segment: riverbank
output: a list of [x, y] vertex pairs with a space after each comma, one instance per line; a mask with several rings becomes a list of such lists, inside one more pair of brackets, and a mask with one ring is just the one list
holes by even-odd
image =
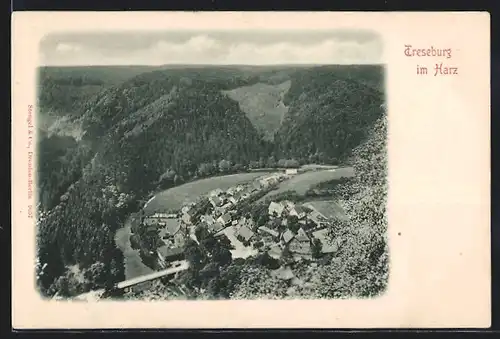
[[122, 251], [124, 258], [124, 272], [126, 280], [131, 279], [143, 275], [149, 274], [155, 272], [150, 268], [143, 263], [138, 250], [134, 250], [131, 245], [130, 239], [131, 233], [131, 225], [135, 220], [136, 216], [132, 213], [127, 219], [123, 227], [117, 230], [115, 237], [115, 242], [118, 248]]

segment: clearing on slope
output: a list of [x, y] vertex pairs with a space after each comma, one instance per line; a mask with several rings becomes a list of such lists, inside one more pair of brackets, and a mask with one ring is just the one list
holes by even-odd
[[277, 85], [273, 85], [264, 83], [257, 83], [253, 85], [241, 87], [231, 90], [221, 92], [229, 97], [229, 98], [238, 102], [241, 110], [245, 113], [254, 126], [263, 134], [266, 140], [273, 140], [275, 133], [281, 125], [283, 118], [288, 111], [288, 107], [284, 105], [283, 100], [285, 95], [291, 87], [291, 81], [287, 80]]

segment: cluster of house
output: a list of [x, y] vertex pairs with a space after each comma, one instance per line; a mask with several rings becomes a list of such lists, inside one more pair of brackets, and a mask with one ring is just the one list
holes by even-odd
[[[296, 260], [304, 259], [312, 259], [312, 243], [316, 238], [321, 244], [321, 253], [330, 253], [335, 252], [338, 248], [337, 244], [332, 243], [328, 236], [329, 230], [328, 226], [330, 219], [318, 210], [311, 202], [303, 205], [294, 203], [289, 201], [282, 201], [280, 202], [271, 202], [268, 208], [268, 212], [270, 217], [270, 224], [281, 224], [281, 232], [269, 228], [265, 226], [259, 227], [259, 231], [269, 236], [264, 239], [264, 244], [270, 244], [268, 253], [271, 257], [280, 258], [283, 250], [286, 246]], [[289, 217], [295, 217], [298, 225], [292, 230], [289, 226]]]
[[[253, 219], [244, 216], [235, 220], [227, 219], [226, 227], [219, 231], [214, 235], [232, 234], [245, 246], [252, 246], [257, 248], [262, 252], [266, 251], [272, 257], [276, 259], [281, 259], [285, 247], [289, 250], [294, 260], [313, 259], [312, 254], [312, 244], [315, 238], [320, 241], [322, 253], [331, 253], [337, 251], [338, 245], [330, 240], [328, 227], [330, 218], [326, 216], [312, 204], [297, 205], [289, 201], [283, 201], [279, 202], [271, 202], [268, 207], [269, 218], [269, 222], [265, 225], [257, 227]], [[289, 221], [289, 216], [295, 216], [298, 227], [290, 228]]]
[[[295, 259], [299, 260], [303, 258], [312, 259], [312, 246], [314, 239], [318, 239], [322, 245], [321, 252], [326, 253], [335, 252], [338, 248], [337, 244], [332, 244], [328, 238], [328, 226], [331, 216], [327, 216], [312, 203], [298, 204], [289, 201], [271, 202], [268, 207], [269, 222], [265, 225], [258, 227], [252, 218], [243, 216], [237, 217], [237, 204], [260, 191], [278, 183], [294, 173], [275, 173], [246, 185], [237, 185], [225, 191], [219, 188], [212, 191], [206, 196], [196, 202], [185, 204], [178, 214], [157, 213], [144, 219], [144, 224], [148, 227], [157, 231], [165, 244], [157, 250], [160, 264], [164, 266], [169, 262], [181, 259], [183, 245], [188, 235], [195, 240], [194, 227], [201, 222], [213, 234], [217, 236], [232, 234], [228, 238], [234, 245], [258, 248], [261, 251], [267, 251], [270, 256], [277, 259], [281, 258], [283, 250], [287, 248]], [[296, 225], [289, 228], [289, 217], [295, 217]]]
[[205, 214], [198, 214], [200, 208], [196, 209], [191, 206], [185, 206], [182, 210], [182, 218], [185, 223], [190, 225], [199, 218], [201, 222], [205, 223], [209, 230], [216, 233], [228, 226], [238, 224], [239, 221], [234, 220], [235, 208], [237, 204], [247, 199], [260, 191], [278, 183], [286, 179], [288, 175], [281, 173], [274, 173], [270, 175], [254, 181], [251, 184], [234, 186], [225, 191], [219, 188], [209, 192], [207, 201], [211, 206], [210, 212]]
[[[160, 213], [156, 213], [143, 219], [143, 224], [147, 227], [147, 231], [157, 232], [164, 243], [157, 251], [160, 264], [167, 262], [170, 257], [176, 259], [188, 235], [193, 237], [194, 231], [194, 226], [200, 221], [205, 224], [210, 232], [217, 233], [227, 227], [233, 225], [233, 226], [240, 225], [240, 221], [234, 220], [235, 206], [240, 202], [250, 197], [260, 191], [268, 188], [272, 185], [275, 185], [287, 178], [290, 174], [278, 173], [274, 173], [270, 175], [254, 181], [251, 184], [234, 186], [225, 191], [219, 188], [212, 190], [209, 194], [196, 202], [186, 203], [178, 214]], [[251, 230], [253, 226], [247, 222], [244, 227], [240, 227], [237, 236], [247, 242], [254, 234]]]

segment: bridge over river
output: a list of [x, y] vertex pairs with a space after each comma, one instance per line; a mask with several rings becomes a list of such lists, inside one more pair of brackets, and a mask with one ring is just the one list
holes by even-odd
[[[167, 269], [144, 275], [136, 277], [132, 279], [126, 280], [115, 284], [114, 289], [117, 290], [122, 290], [135, 285], [154, 280], [170, 275], [189, 269], [189, 263], [185, 260], [179, 262], [173, 267]], [[96, 301], [102, 298], [107, 291], [104, 288], [99, 290], [91, 291], [80, 295], [75, 297], [74, 300]]]

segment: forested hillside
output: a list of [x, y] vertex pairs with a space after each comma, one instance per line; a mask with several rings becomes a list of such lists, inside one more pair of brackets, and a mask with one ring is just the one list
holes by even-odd
[[[62, 284], [60, 277], [68, 277], [68, 267], [76, 265], [93, 280], [85, 286], [98, 286], [106, 281], [117, 281], [123, 277], [122, 253], [114, 247], [113, 236], [129, 213], [138, 209], [142, 199], [157, 188], [167, 188], [198, 177], [244, 170], [253, 161], [268, 165], [281, 159], [293, 158], [299, 162], [335, 162], [348, 157], [352, 149], [364, 142], [371, 131], [376, 120], [382, 116], [383, 93], [376, 88], [383, 80], [381, 67], [348, 70], [339, 66], [313, 68], [240, 69], [236, 67], [216, 68], [178, 68], [149, 71], [135, 75], [129, 70], [118, 76], [116, 72], [67, 73], [56, 80], [42, 76], [39, 93], [40, 114], [53, 112], [82, 127], [82, 137], [78, 141], [67, 136], [51, 136], [42, 133], [39, 143], [40, 156], [38, 193], [41, 205], [38, 239], [40, 263], [48, 263], [40, 281], [42, 293], [51, 294]], [[227, 97], [222, 92], [262, 82], [280, 83], [290, 79], [291, 86], [284, 99], [288, 112], [273, 141], [266, 141], [234, 100]]]
[[347, 76], [338, 76], [329, 67], [321, 67], [313, 69], [296, 71], [291, 77], [292, 84], [284, 99], [285, 104], [290, 108], [284, 122], [277, 134], [276, 139], [277, 152], [285, 157], [300, 158], [307, 158], [311, 161], [324, 161], [335, 162], [348, 156], [351, 150], [366, 138], [366, 133], [381, 115], [381, 106], [384, 101], [383, 93]]

